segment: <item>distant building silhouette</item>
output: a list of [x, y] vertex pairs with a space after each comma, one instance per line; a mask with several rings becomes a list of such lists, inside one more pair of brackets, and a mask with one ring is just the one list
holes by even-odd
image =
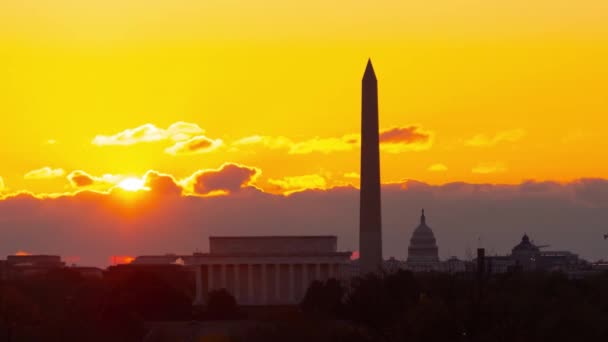
[[162, 266], [190, 269], [195, 275], [195, 286], [196, 294], [193, 305], [206, 305], [209, 291], [225, 289], [234, 296], [239, 305], [263, 306], [270, 305], [294, 305], [300, 302], [309, 286], [314, 280], [345, 279], [350, 277], [350, 260], [351, 252], [337, 252], [337, 236], [235, 236], [231, 237], [209, 237], [209, 253], [195, 253], [191, 255], [139, 256], [130, 264], [117, 266], [116, 269], [136, 269], [140, 267], [155, 267], [163, 271]]
[[587, 267], [584, 261], [580, 260], [577, 255], [568, 251], [545, 251], [541, 249], [547, 246], [538, 246], [533, 243], [527, 234], [523, 234], [521, 241], [517, 245], [513, 247], [510, 255], [496, 256], [486, 256], [485, 273], [502, 273], [510, 271], [558, 271], [571, 272], [580, 270]]
[[419, 225], [413, 232], [408, 249], [408, 254], [407, 263], [418, 263], [439, 262], [438, 252], [438, 248], [434, 234], [431, 228], [426, 223], [426, 219], [424, 209], [422, 211]]
[[15, 278], [46, 273], [51, 270], [65, 267], [65, 263], [62, 261], [60, 256], [52, 255], [10, 255], [4, 260], [0, 260], [0, 278], [2, 279]]
[[381, 194], [380, 176], [378, 98], [377, 79], [370, 59], [367, 64], [362, 81], [361, 137], [361, 164], [360, 193], [360, 229], [359, 233], [360, 255], [359, 264], [361, 275], [377, 271], [382, 267], [383, 258], [382, 253]]
[[426, 223], [426, 219], [424, 209], [422, 209], [420, 223], [413, 233], [409, 243], [408, 252], [407, 265], [410, 269], [418, 271], [431, 270], [435, 270], [439, 268], [439, 263], [438, 248], [434, 234], [430, 227]]

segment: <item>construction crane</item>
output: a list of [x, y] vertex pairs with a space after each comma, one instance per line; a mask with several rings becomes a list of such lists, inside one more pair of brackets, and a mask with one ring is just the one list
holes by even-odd
[[542, 245], [542, 244], [537, 245], [533, 239], [531, 242], [531, 243], [536, 246], [536, 247], [540, 249], [545, 248], [551, 247], [551, 245], [546, 244]]

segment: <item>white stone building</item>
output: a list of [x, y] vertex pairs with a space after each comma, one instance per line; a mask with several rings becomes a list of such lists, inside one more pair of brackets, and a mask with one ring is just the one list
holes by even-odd
[[138, 264], [156, 263], [160, 261], [166, 263], [180, 263], [192, 269], [195, 274], [196, 292], [195, 305], [204, 305], [211, 290], [225, 289], [233, 295], [239, 305], [292, 305], [301, 302], [311, 282], [316, 280], [345, 279], [350, 276], [350, 260], [351, 252], [337, 252], [337, 236], [240, 236], [238, 237], [210, 237], [210, 246], [209, 253], [196, 253], [192, 255], [143, 256], [136, 259], [133, 263]]

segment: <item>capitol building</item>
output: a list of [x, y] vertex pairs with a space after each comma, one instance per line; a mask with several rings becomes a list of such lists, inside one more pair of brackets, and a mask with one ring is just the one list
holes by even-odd
[[444, 261], [440, 261], [439, 256], [439, 250], [436, 238], [431, 228], [427, 223], [424, 209], [422, 209], [419, 225], [414, 229], [409, 243], [407, 260], [404, 262], [400, 262], [394, 259], [385, 260], [385, 270], [392, 271], [399, 269], [409, 270], [415, 272], [442, 272], [453, 273], [466, 271], [466, 262], [454, 257]]

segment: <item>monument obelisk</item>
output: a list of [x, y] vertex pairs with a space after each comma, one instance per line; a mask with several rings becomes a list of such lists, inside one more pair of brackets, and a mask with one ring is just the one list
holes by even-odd
[[380, 168], [379, 147], [379, 134], [378, 101], [377, 79], [370, 59], [367, 64], [362, 81], [361, 141], [360, 204], [359, 262], [361, 275], [378, 271], [382, 263], [382, 243], [381, 210]]

